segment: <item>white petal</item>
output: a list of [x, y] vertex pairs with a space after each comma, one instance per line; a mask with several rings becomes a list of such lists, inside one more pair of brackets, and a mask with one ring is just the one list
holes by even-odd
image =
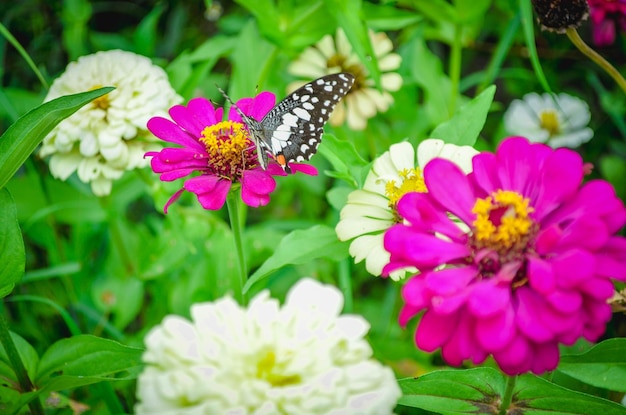
[[335, 230], [340, 240], [348, 240], [358, 236], [386, 230], [393, 225], [393, 221], [376, 219], [364, 218], [347, 218], [339, 222], [336, 227]]

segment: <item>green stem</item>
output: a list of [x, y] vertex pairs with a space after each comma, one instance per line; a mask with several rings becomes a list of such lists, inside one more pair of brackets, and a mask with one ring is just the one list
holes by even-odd
[[626, 93], [626, 81], [623, 76], [619, 73], [615, 67], [614, 67], [600, 55], [586, 44], [581, 38], [576, 30], [570, 27], [566, 32], [567, 35], [570, 40], [581, 52], [599, 66], [612, 77], [622, 90]]
[[513, 394], [517, 377], [515, 376], [507, 376], [507, 380], [506, 387], [499, 410], [498, 415], [506, 415], [509, 407], [512, 401]]
[[126, 276], [134, 276], [136, 272], [134, 264], [125, 244], [116, 215], [112, 214], [110, 211], [110, 202], [108, 197], [104, 196], [99, 198], [101, 205], [105, 211], [107, 222], [109, 226], [109, 233], [113, 244], [118, 253], [126, 271]]
[[232, 233], [233, 233], [238, 260], [239, 270], [239, 278], [235, 279], [234, 295], [241, 304], [245, 304], [245, 297], [242, 290], [247, 278], [247, 268], [242, 239], [243, 229], [240, 212], [240, 203], [238, 197], [238, 192], [231, 191], [227, 197], [226, 201], [230, 223]]
[[[11, 336], [6, 318], [6, 310], [3, 302], [0, 302], [0, 342], [4, 348], [8, 358], [15, 373], [20, 386], [21, 391], [25, 393], [35, 391], [36, 389], [29, 377], [13, 340]], [[41, 403], [38, 397], [36, 397], [28, 404], [32, 415], [43, 415], [44, 411]]]
[[448, 111], [450, 116], [455, 113], [457, 102], [457, 98], [460, 92], [459, 89], [461, 73], [462, 49], [462, 26], [456, 23], [455, 28], [454, 37], [450, 54], [449, 70], [449, 74], [451, 81], [451, 94]]
[[352, 279], [350, 273], [350, 258], [346, 258], [338, 263], [339, 269], [338, 268], [339, 278], [339, 287], [342, 292], [344, 296], [344, 313], [351, 313], [353, 309]]

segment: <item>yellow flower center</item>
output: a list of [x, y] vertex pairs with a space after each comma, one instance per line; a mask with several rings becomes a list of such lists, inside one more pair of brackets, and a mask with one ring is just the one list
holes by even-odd
[[274, 351], [269, 350], [259, 361], [257, 365], [257, 370], [256, 377], [266, 381], [275, 387], [279, 387], [297, 384], [301, 382], [300, 376], [295, 374], [289, 374], [281, 373], [286, 369], [276, 362], [276, 356]]
[[[107, 110], [110, 104], [108, 96], [110, 94], [106, 94], [102, 96], [97, 98], [91, 102], [91, 103], [94, 108], [98, 108], [103, 110]], [[95, 90], [103, 87], [103, 85], [98, 84], [93, 86], [90, 90]]]
[[545, 110], [541, 112], [539, 116], [540, 120], [541, 128], [549, 132], [550, 137], [557, 135], [560, 131], [560, 125], [557, 112], [555, 110], [549, 109], [550, 110]]
[[529, 199], [513, 191], [499, 190], [485, 199], [477, 199], [472, 211], [476, 215], [476, 219], [473, 223], [474, 231], [473, 237], [477, 248], [489, 248], [496, 251], [501, 255], [505, 255], [513, 248], [525, 248], [535, 222], [528, 216], [535, 210], [529, 206]]
[[242, 171], [251, 168], [251, 164], [253, 147], [249, 139], [249, 134], [242, 123], [230, 121], [223, 121], [213, 125], [206, 127], [201, 133], [200, 141], [205, 144], [206, 149], [209, 156], [208, 164], [215, 174], [223, 178], [234, 181], [240, 177]]
[[331, 69], [334, 68], [340, 68], [340, 72], [347, 72], [355, 76], [355, 81], [348, 94], [351, 94], [366, 87], [367, 76], [367, 72], [361, 64], [348, 64], [348, 57], [340, 53], [336, 53], [328, 58], [326, 64], [327, 68]]
[[402, 180], [402, 181], [398, 187], [395, 180], [390, 180], [385, 183], [385, 194], [389, 200], [389, 206], [394, 213], [395, 221], [399, 223], [402, 219], [397, 212], [397, 204], [403, 195], [410, 192], [415, 192], [426, 193], [427, 189], [420, 169], [417, 167], [415, 168], [402, 170], [399, 174]]

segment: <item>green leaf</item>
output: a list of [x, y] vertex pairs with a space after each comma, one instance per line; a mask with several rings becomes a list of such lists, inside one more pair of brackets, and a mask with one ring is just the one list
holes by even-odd
[[141, 21], [133, 34], [133, 40], [136, 46], [135, 52], [147, 56], [154, 56], [157, 42], [158, 25], [159, 19], [165, 10], [165, 7], [163, 3], [157, 3], [146, 16]]
[[301, 264], [309, 262], [314, 259], [319, 258], [328, 258], [337, 260], [346, 256], [348, 243], [339, 241], [333, 228], [321, 225], [317, 225], [308, 229], [296, 230], [286, 235], [277, 246], [273, 255], [266, 260], [250, 277], [242, 289], [245, 294], [253, 284], [266, 277], [274, 271], [286, 265]]
[[329, 134], [324, 134], [324, 140], [317, 151], [330, 162], [334, 170], [333, 172], [325, 172], [329, 176], [342, 179], [348, 182], [351, 186], [356, 188], [359, 185], [362, 174], [362, 169], [369, 164], [360, 156], [353, 142], [339, 139], [333, 135]]
[[390, 30], [399, 30], [423, 20], [422, 16], [413, 12], [386, 5], [375, 4], [366, 1], [363, 5], [363, 13], [367, 22], [369, 27], [375, 30], [385, 31]]
[[25, 251], [22, 236], [17, 217], [17, 213], [14, 202], [11, 195], [7, 189], [0, 189], [0, 265], [0, 298], [4, 297], [10, 293], [25, 271]]
[[[506, 383], [505, 377], [499, 372], [490, 368], [478, 368], [466, 370], [444, 370], [430, 373], [418, 378], [410, 379], [399, 380], [403, 395], [398, 404], [435, 412], [443, 415], [465, 413], [499, 413], [501, 403]], [[563, 388], [533, 375], [528, 374], [517, 377], [509, 412], [527, 415], [585, 415], [592, 414], [615, 415], [626, 415], [626, 408], [613, 402]]]
[[89, 335], [80, 335], [58, 341], [48, 348], [41, 358], [35, 383], [45, 392], [67, 389], [109, 380], [135, 379], [142, 367], [141, 359], [142, 349], [125, 346], [114, 341]]
[[359, 58], [360, 62], [366, 67], [377, 88], [382, 89], [381, 74], [378, 64], [378, 60], [376, 55], [373, 50], [366, 24], [362, 14], [362, 0], [325, 0], [326, 7], [333, 15], [337, 23], [344, 31], [354, 51]]
[[626, 352], [626, 338], [614, 338], [599, 343], [583, 354], [562, 356], [558, 370], [576, 379], [594, 386], [616, 391], [626, 392]]
[[93, 100], [113, 90], [113, 87], [105, 87], [96, 90], [60, 97], [39, 106], [18, 119], [0, 138], [0, 189], [4, 187], [9, 180], [48, 133], [60, 122], [74, 113], [83, 106]]
[[[35, 349], [22, 337], [15, 333], [11, 332], [10, 334], [20, 358], [29, 377], [33, 377], [35, 375], [37, 366], [39, 362], [39, 357]], [[13, 367], [2, 344], [0, 344], [0, 378], [5, 379], [11, 379], [16, 386], [18, 383]]]
[[437, 126], [429, 136], [433, 138], [439, 138], [448, 143], [459, 145], [468, 145], [473, 146], [481, 131], [485, 123], [489, 109], [493, 101], [496, 87], [493, 85], [486, 89], [478, 96], [457, 110], [451, 119]]

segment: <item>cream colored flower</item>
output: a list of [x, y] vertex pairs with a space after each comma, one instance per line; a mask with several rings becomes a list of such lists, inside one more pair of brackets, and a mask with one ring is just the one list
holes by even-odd
[[148, 131], [146, 125], [149, 118], [157, 115], [166, 116], [168, 108], [182, 100], [172, 88], [163, 69], [152, 64], [148, 58], [129, 52], [118, 50], [110, 50], [81, 57], [68, 65], [64, 73], [54, 81], [45, 99], [49, 101], [61, 96], [83, 92], [105, 86], [115, 86], [115, 90], [85, 106], [59, 124], [44, 139], [39, 153], [42, 158], [51, 154], [50, 169], [53, 176], [65, 181], [72, 173], [77, 172], [79, 179], [90, 184], [95, 195], [102, 196], [110, 193], [113, 180], [120, 178], [125, 171], [146, 166], [150, 162], [142, 157], [146, 151], [159, 148], [157, 141]]
[[588, 142], [593, 136], [593, 130], [587, 127], [590, 120], [590, 113], [588, 105], [583, 101], [573, 96], [563, 93], [557, 95], [529, 93], [525, 95], [522, 100], [513, 100], [504, 115], [504, 126], [509, 134], [526, 137], [531, 141], [545, 143], [554, 148], [563, 147], [575, 148], [584, 143]]
[[379, 415], [391, 414], [401, 393], [393, 372], [372, 358], [372, 350], [364, 338], [370, 326], [362, 317], [355, 315], [340, 315], [343, 305], [343, 296], [337, 288], [305, 277], [291, 288], [282, 307], [264, 291], [254, 297], [247, 308], [242, 308], [230, 297], [211, 302], [192, 305], [191, 320], [176, 316], [167, 316], [160, 325], [152, 329], [145, 339], [147, 348], [143, 357], [146, 367], [138, 379], [136, 415], [179, 414], [293, 415], [297, 414], [324, 415], [364, 414]]
[[[405, 142], [392, 145], [389, 150], [375, 160], [362, 189], [356, 190], [349, 194], [347, 203], [340, 213], [340, 220], [336, 227], [338, 238], [343, 241], [353, 239], [349, 249], [350, 255], [355, 258], [355, 263], [365, 260], [366, 271], [375, 276], [380, 276], [385, 265], [389, 262], [390, 254], [385, 250], [383, 242], [385, 231], [393, 225], [402, 221], [396, 210], [397, 201], [406, 193], [412, 191], [427, 192], [421, 173], [424, 166], [433, 158], [444, 158], [456, 163], [465, 173], [472, 172], [471, 158], [479, 152], [469, 146], [459, 146], [447, 144], [438, 139], [427, 139], [420, 143], [416, 153], [411, 143]], [[391, 272], [390, 277], [396, 281], [404, 278], [407, 272], [417, 272], [412, 268]]]
[[[386, 111], [393, 102], [393, 98], [389, 93], [400, 89], [402, 82], [401, 76], [393, 71], [398, 69], [402, 60], [398, 54], [392, 53], [393, 45], [385, 33], [368, 32], [382, 75], [381, 79], [383, 92], [379, 91], [374, 85], [374, 81], [370, 79], [367, 71], [354, 52], [343, 30], [338, 29], [334, 38], [328, 35], [321, 39], [316, 45], [305, 50], [296, 61], [290, 65], [289, 72], [308, 81], [331, 73], [346, 72], [352, 73], [356, 78], [354, 85], [346, 97], [336, 107], [329, 121], [333, 125], [341, 125], [346, 119], [349, 127], [355, 130], [365, 129], [368, 119], [373, 117], [376, 113]], [[303, 82], [293, 82], [288, 89], [292, 91], [303, 85]]]

